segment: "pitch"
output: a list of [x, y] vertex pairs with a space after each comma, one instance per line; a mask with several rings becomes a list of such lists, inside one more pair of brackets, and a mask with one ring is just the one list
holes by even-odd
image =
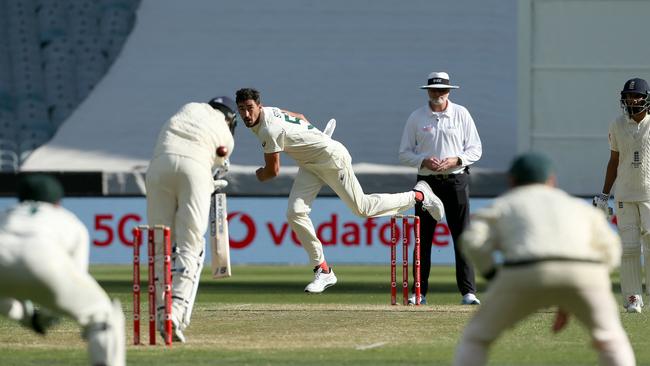
[[[127, 319], [128, 365], [306, 365], [315, 363], [333, 365], [446, 365], [450, 363], [457, 342], [463, 327], [476, 308], [458, 305], [459, 296], [455, 287], [454, 270], [450, 267], [433, 267], [427, 306], [390, 306], [389, 266], [336, 266], [339, 283], [318, 296], [303, 293], [304, 284], [311, 279], [309, 268], [302, 266], [233, 266], [233, 278], [213, 280], [208, 270], [204, 270], [191, 329], [186, 333], [189, 342], [166, 348], [158, 338], [158, 346], [132, 346], [131, 267], [125, 266], [92, 266], [92, 274], [109, 293], [122, 301]], [[597, 365], [596, 354], [590, 349], [588, 337], [574, 318], [567, 329], [555, 337], [551, 334], [552, 310], [537, 313], [503, 336], [494, 347], [490, 360], [492, 365]], [[42, 364], [55, 365], [86, 365], [87, 358], [77, 325], [67, 320], [56, 326], [45, 337], [41, 337], [4, 318], [0, 318], [0, 365]], [[646, 314], [622, 314], [623, 323], [630, 337], [639, 365], [650, 365], [650, 338], [646, 335], [650, 325]], [[479, 282], [479, 293], [485, 292], [485, 283]], [[148, 342], [146, 327], [142, 341]], [[618, 280], [615, 276], [615, 287], [618, 291]]]

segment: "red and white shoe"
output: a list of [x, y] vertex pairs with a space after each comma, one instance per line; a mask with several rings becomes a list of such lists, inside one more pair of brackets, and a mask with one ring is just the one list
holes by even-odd
[[329, 273], [325, 273], [321, 267], [314, 270], [315, 274], [314, 276], [314, 280], [306, 286], [304, 291], [310, 293], [321, 293], [327, 288], [332, 286], [337, 283], [337, 278], [334, 273], [333, 269], [330, 266]]
[[423, 194], [424, 198], [422, 202], [422, 207], [431, 215], [434, 220], [439, 221], [441, 220], [445, 213], [444, 210], [444, 206], [440, 198], [435, 195], [427, 182], [423, 181], [418, 181], [414, 187], [413, 190], [421, 192]]

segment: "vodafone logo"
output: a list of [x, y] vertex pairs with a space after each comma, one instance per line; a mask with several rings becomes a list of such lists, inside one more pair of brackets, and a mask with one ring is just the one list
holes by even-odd
[[[317, 236], [325, 247], [330, 246], [356, 247], [381, 245], [390, 247], [390, 223], [385, 219], [368, 218], [361, 221], [357, 220], [341, 220], [338, 214], [329, 214], [329, 219], [321, 222], [314, 222]], [[234, 249], [244, 249], [256, 242], [271, 242], [276, 248], [285, 245], [301, 246], [299, 239], [286, 220], [280, 223], [276, 223], [266, 220], [260, 222], [246, 212], [240, 211], [232, 211], [228, 215], [230, 247]], [[438, 247], [448, 247], [451, 242], [449, 227], [444, 223], [439, 223], [436, 227], [431, 245]], [[409, 245], [413, 245], [413, 225], [409, 223], [407, 236], [409, 240]]]
[[[241, 230], [246, 234], [241, 239], [235, 238], [231, 235], [229, 237], [230, 247], [236, 249], [242, 249], [250, 245], [256, 237], [257, 231], [254, 221], [249, 215], [238, 211], [236, 211], [228, 214], [227, 218], [229, 227], [229, 233], [231, 233], [234, 228]], [[238, 226], [243, 226], [243, 228], [239, 228]]]

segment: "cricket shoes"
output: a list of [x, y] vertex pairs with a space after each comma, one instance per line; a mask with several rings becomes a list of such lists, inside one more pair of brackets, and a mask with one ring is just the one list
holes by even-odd
[[[415, 305], [416, 303], [416, 298], [415, 294], [411, 294], [411, 295], [408, 299], [408, 304], [411, 305]], [[420, 300], [419, 304], [422, 305], [423, 305], [427, 304], [426, 297], [422, 295], [420, 295]]]
[[321, 267], [314, 270], [315, 274], [314, 276], [314, 280], [305, 287], [304, 291], [308, 293], [321, 293], [327, 288], [337, 283], [337, 278], [333, 271], [334, 270], [330, 267], [329, 273], [325, 273]]
[[[172, 342], [176, 342], [185, 343], [186, 339], [183, 333], [180, 329], [176, 321], [172, 318]], [[164, 326], [164, 322], [161, 322], [161, 324], [159, 327], [159, 332], [164, 341], [166, 338], [166, 331]]]
[[480, 305], [480, 300], [472, 293], [468, 293], [464, 295], [461, 301], [462, 306], [463, 305]]
[[625, 307], [627, 312], [630, 313], [642, 313], [643, 301], [640, 295], [632, 295], [628, 297], [628, 302]]
[[48, 329], [60, 322], [60, 317], [44, 308], [39, 308], [30, 301], [25, 299], [22, 303], [25, 315], [21, 322], [25, 326], [42, 335], [46, 334]]
[[424, 197], [422, 204], [423, 208], [431, 215], [434, 220], [440, 221], [444, 215], [444, 206], [441, 200], [434, 194], [429, 185], [429, 184], [424, 181], [418, 181], [413, 190], [418, 191], [422, 193]]

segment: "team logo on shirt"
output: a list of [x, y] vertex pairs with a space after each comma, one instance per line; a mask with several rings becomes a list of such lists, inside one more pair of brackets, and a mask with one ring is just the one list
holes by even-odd
[[640, 153], [638, 151], [634, 151], [633, 155], [633, 159], [632, 166], [635, 168], [639, 168], [641, 165]]

